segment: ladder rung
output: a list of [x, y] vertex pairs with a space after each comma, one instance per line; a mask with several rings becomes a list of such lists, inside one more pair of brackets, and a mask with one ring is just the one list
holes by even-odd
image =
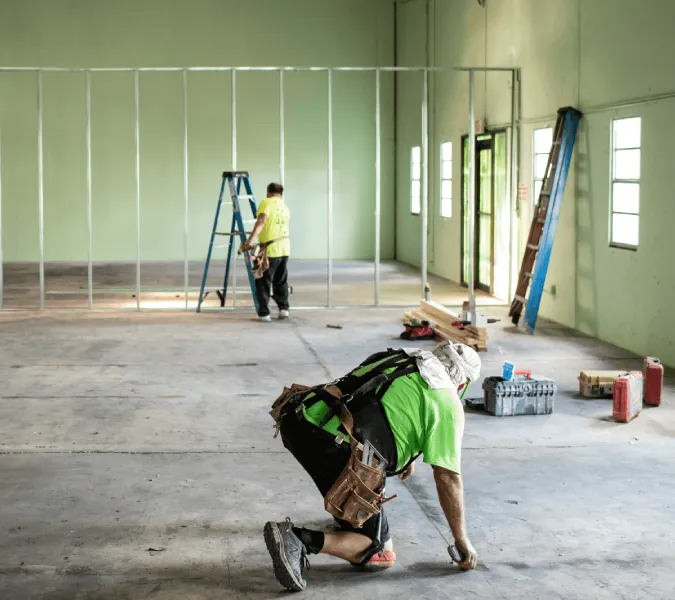
[[240, 200], [245, 199], [243, 200], [250, 199], [254, 199], [256, 198], [252, 195], [244, 194], [243, 195], [239, 195], [236, 197]]
[[[233, 236], [231, 235], [238, 236], [242, 234], [239, 232], [214, 232], [214, 235], [227, 236]], [[249, 235], [253, 232], [244, 232], [248, 235]]]
[[514, 295], [515, 299], [523, 304], [527, 304], [527, 299], [521, 296], [517, 295]]
[[538, 245], [540, 244], [527, 244], [527, 248], [531, 250], [538, 250], [540, 246]]

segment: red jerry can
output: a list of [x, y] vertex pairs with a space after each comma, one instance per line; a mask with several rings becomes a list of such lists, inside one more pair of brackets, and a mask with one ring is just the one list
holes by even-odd
[[641, 372], [630, 372], [617, 377], [614, 382], [613, 399], [613, 417], [616, 421], [626, 423], [630, 421], [638, 415], [642, 409], [643, 376]]
[[659, 406], [661, 402], [662, 392], [663, 386], [664, 368], [659, 359], [652, 357], [647, 357], [644, 361], [643, 369], [644, 383], [644, 402], [646, 405]]

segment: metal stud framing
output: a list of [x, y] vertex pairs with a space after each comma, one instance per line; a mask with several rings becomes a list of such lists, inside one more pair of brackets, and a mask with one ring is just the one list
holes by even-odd
[[[374, 306], [380, 306], [380, 291], [382, 172], [381, 73], [421, 72], [423, 76], [421, 129], [422, 133], [423, 176], [422, 197], [421, 292], [423, 297], [427, 282], [427, 243], [430, 163], [429, 132], [429, 73], [453, 70], [437, 67], [243, 67], [79, 68], [0, 67], [0, 72], [34, 72], [37, 76], [39, 261], [40, 293], [40, 311], [45, 309], [44, 204], [45, 200], [44, 173], [43, 120], [43, 72], [80, 72], [85, 74], [86, 143], [86, 189], [88, 237], [87, 306], [94, 309], [92, 197], [92, 140], [91, 73], [129, 72], [133, 74], [134, 98], [134, 126], [136, 217], [136, 310], [141, 309], [141, 177], [140, 150], [140, 92], [139, 75], [143, 72], [174, 72], [182, 74], [183, 117], [183, 151], [184, 253], [183, 278], [184, 310], [188, 310], [189, 284], [189, 199], [188, 92], [188, 72], [231, 72], [231, 116], [232, 130], [231, 143], [232, 169], [237, 170], [237, 71], [276, 71], [279, 75], [279, 167], [280, 183], [285, 184], [285, 104], [284, 75], [288, 72], [325, 72], [327, 76], [327, 119], [328, 141], [327, 190], [327, 308], [340, 308], [333, 304], [333, 239], [334, 195], [333, 78], [334, 72], [372, 72], [375, 76], [376, 111], [375, 120], [375, 215]], [[516, 108], [519, 103], [520, 70], [511, 68], [485, 68], [459, 67], [454, 70], [468, 71], [470, 94], [470, 138], [475, 137], [474, 99], [475, 95], [474, 74], [478, 71], [505, 71], [513, 74], [512, 100], [511, 175], [511, 219], [510, 224], [511, 254], [515, 246], [515, 206], [517, 189], [516, 142], [520, 123], [516, 119]], [[0, 162], [0, 310], [3, 309], [2, 186], [2, 171]], [[473, 153], [470, 152], [469, 187], [473, 188], [475, 167]], [[473, 287], [473, 269], [471, 265], [469, 276], [469, 298], [475, 302]], [[469, 227], [470, 262], [473, 262], [473, 234]], [[236, 285], [232, 285], [234, 306], [236, 306]], [[236, 259], [233, 274], [236, 283]], [[468, 200], [471, 204], [473, 196], [470, 191]], [[179, 291], [172, 288], [161, 291]]]

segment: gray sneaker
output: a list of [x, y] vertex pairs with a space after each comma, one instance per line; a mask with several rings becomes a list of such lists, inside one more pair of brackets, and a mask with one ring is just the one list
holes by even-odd
[[303, 577], [304, 570], [309, 567], [306, 549], [302, 542], [292, 531], [293, 523], [287, 518], [285, 522], [279, 523], [268, 522], [264, 527], [264, 537], [269, 552], [272, 557], [275, 577], [286, 589], [297, 592], [306, 589], [306, 582]]

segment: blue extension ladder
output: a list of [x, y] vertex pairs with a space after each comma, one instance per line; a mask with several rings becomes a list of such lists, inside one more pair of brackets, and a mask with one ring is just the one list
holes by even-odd
[[[257, 206], [250, 181], [248, 171], [225, 171], [222, 176], [222, 180], [210, 242], [204, 268], [197, 308], [197, 312], [201, 312], [201, 307], [204, 300], [208, 295], [210, 291], [215, 291], [219, 298], [221, 307], [225, 306], [231, 263], [237, 236], [241, 244], [247, 240], [247, 233], [245, 229], [245, 222], [242, 215], [240, 200], [248, 200], [254, 219], [257, 217]], [[222, 289], [206, 290], [206, 283], [216, 236], [229, 236], [229, 241], [225, 275]], [[226, 185], [229, 187], [233, 210], [231, 226], [229, 232], [218, 232], [218, 226]], [[244, 256], [247, 272], [255, 309], [258, 310], [258, 303], [255, 291], [255, 279], [253, 273], [252, 257], [250, 252], [245, 252]], [[240, 193], [243, 183], [245, 194]]]
[[[567, 107], [558, 110], [558, 115], [544, 180], [531, 226], [518, 280], [516, 291], [509, 314], [514, 324], [518, 325], [523, 307], [526, 306], [525, 320], [529, 334], [534, 333], [563, 197], [579, 124], [582, 113], [575, 108]], [[525, 296], [530, 288], [529, 297]]]

